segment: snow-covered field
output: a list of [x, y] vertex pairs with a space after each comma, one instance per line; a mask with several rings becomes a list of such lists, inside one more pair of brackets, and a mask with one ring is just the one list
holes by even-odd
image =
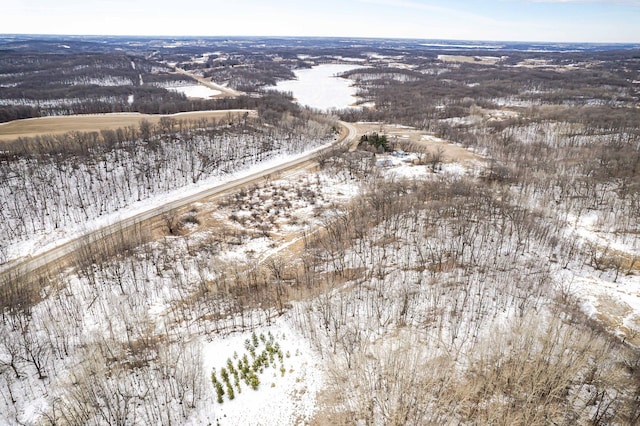
[[280, 81], [274, 88], [280, 91], [292, 92], [294, 97], [300, 104], [323, 110], [335, 108], [346, 108], [352, 106], [356, 101], [356, 88], [352, 86], [353, 82], [347, 79], [336, 77], [337, 75], [360, 67], [356, 65], [338, 64], [324, 64], [309, 69], [295, 70], [296, 80]]
[[168, 90], [177, 92], [182, 93], [189, 98], [207, 99], [221, 94], [223, 92], [201, 85], [189, 85], [187, 86], [183, 86], [169, 87]]

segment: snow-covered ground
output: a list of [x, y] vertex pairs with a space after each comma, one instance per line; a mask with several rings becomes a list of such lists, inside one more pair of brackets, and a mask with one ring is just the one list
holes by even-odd
[[625, 253], [635, 256], [640, 257], [640, 240], [634, 238], [631, 243], [621, 241], [620, 237], [616, 235], [615, 229], [599, 229], [598, 223], [599, 215], [595, 212], [589, 212], [581, 215], [578, 219], [573, 213], [568, 215], [567, 220], [573, 231], [578, 236], [584, 240], [603, 247]]
[[623, 339], [637, 346], [640, 335], [640, 276], [621, 276], [615, 281], [594, 271], [576, 271], [565, 279], [568, 290], [581, 300], [581, 305], [587, 314], [596, 319], [604, 322], [609, 329]]
[[295, 73], [297, 80], [280, 81], [275, 87], [270, 87], [280, 91], [291, 92], [300, 104], [324, 110], [334, 108], [346, 108], [352, 106], [356, 101], [356, 88], [352, 86], [353, 82], [347, 79], [336, 77], [336, 75], [355, 69], [360, 68], [360, 66], [343, 64], [323, 64], [310, 69], [296, 70]]
[[603, 259], [608, 255], [614, 259], [622, 260], [624, 266], [620, 265], [618, 272], [608, 269], [600, 271], [583, 264], [580, 268], [575, 267], [566, 272], [562, 280], [567, 290], [580, 300], [583, 308], [590, 316], [602, 322], [613, 332], [634, 345], [640, 344], [640, 276], [631, 267], [630, 262], [636, 262], [640, 255], [640, 241], [633, 239], [629, 241], [623, 241], [612, 229], [604, 230], [598, 227], [598, 214], [594, 212], [589, 212], [577, 217], [573, 214], [569, 214], [567, 220], [569, 227], [567, 231], [570, 238], [575, 238], [587, 247], [596, 248], [602, 253]]
[[274, 325], [258, 328], [254, 331], [216, 337], [203, 345], [203, 369], [209, 383], [212, 370], [215, 370], [219, 378], [221, 369], [225, 367], [228, 359], [234, 361], [246, 354], [245, 343], [254, 333], [258, 336], [272, 335], [284, 354], [282, 365], [278, 363], [275, 369], [267, 367], [259, 377], [260, 383], [259, 389], [253, 390], [242, 383], [240, 394], [236, 391], [234, 400], [229, 400], [226, 395], [222, 404], [216, 401], [214, 388], [211, 384], [209, 393], [210, 403], [203, 409], [191, 417], [186, 424], [190, 425], [215, 424], [222, 426], [227, 425], [290, 425], [307, 423], [317, 409], [316, 396], [323, 383], [320, 357], [311, 348], [311, 343], [292, 326], [290, 316], [286, 315], [279, 318]]
[[[250, 259], [250, 264], [262, 264], [265, 260], [282, 252], [300, 242], [321, 227], [323, 221], [327, 220], [332, 208], [347, 202], [360, 194], [361, 190], [356, 180], [351, 179], [345, 174], [331, 172], [309, 174], [305, 172], [298, 175], [272, 181], [267, 185], [248, 191], [246, 197], [230, 199], [225, 206], [219, 206], [213, 214], [217, 220], [225, 221], [234, 216], [233, 226], [248, 233], [268, 221], [271, 225], [268, 236], [262, 236], [229, 248], [219, 255], [221, 261], [232, 263], [243, 263]], [[298, 191], [300, 187], [306, 188], [303, 192]], [[289, 206], [282, 210], [284, 204]], [[296, 184], [292, 185], [293, 180]]]
[[171, 87], [167, 89], [176, 92], [182, 93], [189, 98], [207, 99], [214, 96], [220, 95], [223, 92], [201, 85], [191, 85], [187, 86], [183, 86]]
[[[434, 172], [431, 171], [430, 165], [420, 164], [414, 164], [410, 161], [418, 160], [419, 156], [416, 154], [411, 154], [404, 158], [399, 158], [391, 156], [378, 156], [378, 158], [382, 157], [380, 165], [383, 169], [385, 175], [391, 178], [396, 178], [414, 180], [425, 180], [433, 178]], [[462, 176], [470, 173], [468, 168], [458, 163], [443, 163], [438, 166], [437, 174], [449, 176]]]

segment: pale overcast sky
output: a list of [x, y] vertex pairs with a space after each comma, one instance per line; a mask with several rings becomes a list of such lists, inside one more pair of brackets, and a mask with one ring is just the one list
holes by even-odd
[[523, 41], [611, 42], [640, 42], [640, 0], [494, 0], [482, 1], [460, 0], [441, 1], [421, 0], [325, 0], [313, 2], [302, 0], [61, 0], [0, 0], [0, 32], [24, 34], [136, 35], [257, 36], [326, 36]]

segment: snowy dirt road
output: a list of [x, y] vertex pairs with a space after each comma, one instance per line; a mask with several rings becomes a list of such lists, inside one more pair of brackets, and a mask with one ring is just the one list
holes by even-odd
[[41, 270], [46, 270], [48, 266], [55, 263], [59, 266], [66, 266], [71, 259], [73, 253], [80, 250], [90, 242], [105, 238], [119, 232], [129, 232], [144, 223], [158, 224], [164, 220], [163, 215], [198, 201], [215, 196], [220, 196], [270, 176], [296, 172], [299, 168], [312, 165], [316, 157], [338, 145], [348, 146], [356, 139], [357, 131], [353, 125], [343, 122], [339, 122], [344, 130], [341, 136], [333, 143], [322, 146], [296, 156], [288, 160], [275, 165], [252, 172], [240, 178], [207, 188], [202, 188], [196, 192], [173, 199], [165, 199], [165, 203], [150, 206], [146, 209], [124, 217], [114, 215], [111, 223], [100, 227], [88, 230], [81, 235], [74, 235], [65, 240], [59, 241], [52, 247], [42, 247], [33, 251], [28, 257], [15, 259], [0, 266], [0, 283], [8, 282]]

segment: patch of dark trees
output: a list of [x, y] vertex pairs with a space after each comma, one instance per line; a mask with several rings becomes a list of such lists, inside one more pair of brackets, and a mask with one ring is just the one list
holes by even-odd
[[362, 135], [359, 142], [359, 146], [367, 145], [374, 148], [377, 152], [387, 152], [391, 150], [391, 148], [387, 139], [386, 135], [380, 135], [376, 132], [372, 132], [374, 133]]
[[[303, 67], [294, 65], [288, 66], [274, 62], [268, 61], [238, 65], [218, 64], [213, 64], [216, 66], [202, 72], [205, 77], [210, 77], [215, 81], [224, 81], [232, 87], [243, 92], [256, 92], [261, 88], [267, 86], [273, 86], [279, 81], [293, 79], [296, 77], [291, 69]], [[302, 61], [295, 61], [296, 64]]]
[[157, 86], [164, 85], [170, 86], [183, 81], [185, 77], [171, 74], [166, 66], [143, 58], [119, 54], [30, 54], [7, 53], [0, 56], [0, 122], [43, 116], [117, 112], [166, 113], [216, 108], [211, 103], [188, 100], [184, 95]]

